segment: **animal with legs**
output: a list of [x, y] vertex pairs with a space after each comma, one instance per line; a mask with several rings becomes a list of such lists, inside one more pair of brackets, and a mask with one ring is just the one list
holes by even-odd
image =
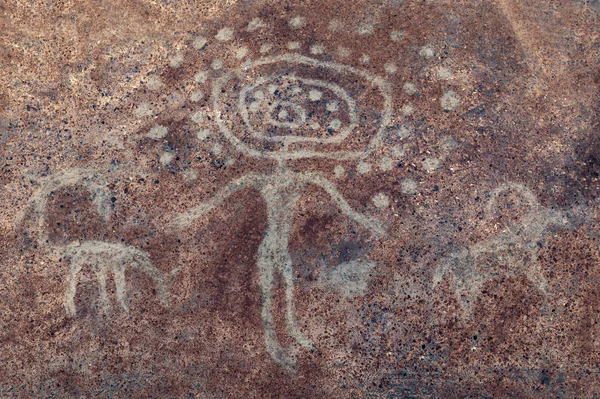
[[[109, 272], [113, 274], [115, 283], [117, 300], [123, 310], [128, 313], [129, 309], [126, 301], [125, 274], [128, 268], [135, 267], [148, 274], [155, 284], [160, 299], [163, 304], [167, 306], [168, 298], [167, 282], [161, 272], [153, 265], [147, 252], [121, 243], [114, 243], [99, 241], [76, 241], [66, 245], [56, 245], [49, 239], [46, 226], [48, 197], [63, 188], [71, 186], [80, 185], [87, 188], [100, 216], [105, 220], [109, 218], [111, 212], [107, 180], [98, 168], [74, 168], [53, 174], [38, 180], [40, 188], [32, 195], [27, 206], [16, 218], [16, 225], [22, 225], [28, 219], [37, 219], [36, 230], [39, 245], [48, 248], [57, 256], [70, 260], [64, 304], [68, 316], [74, 316], [76, 312], [75, 297], [79, 274], [85, 265], [91, 266], [96, 276], [99, 287], [100, 302], [103, 308], [107, 310], [111, 308], [106, 287], [106, 279]], [[176, 268], [170, 274], [171, 280], [180, 268]]]
[[[497, 235], [481, 241], [469, 246], [452, 252], [442, 259], [434, 272], [433, 279], [433, 288], [437, 286], [443, 281], [446, 274], [452, 273], [451, 285], [462, 308], [464, 317], [468, 317], [472, 314], [474, 303], [478, 297], [485, 283], [500, 273], [512, 276], [522, 274], [543, 293], [546, 293], [548, 284], [538, 259], [539, 244], [545, 241], [545, 235], [552, 226], [566, 226], [572, 223], [566, 213], [542, 206], [535, 195], [524, 185], [516, 183], [508, 183], [499, 186], [491, 193], [491, 197], [486, 207], [486, 212], [488, 216], [492, 213], [500, 194], [510, 191], [518, 193], [523, 200], [526, 211], [519, 221], [508, 225], [506, 229]], [[501, 270], [495, 267], [499, 265]]]
[[273, 359], [284, 366], [292, 367], [295, 363], [293, 356], [284, 349], [279, 342], [274, 326], [272, 295], [274, 276], [276, 272], [282, 276], [285, 288], [285, 299], [286, 303], [285, 316], [287, 331], [290, 336], [303, 347], [312, 348], [312, 343], [301, 333], [295, 313], [293, 266], [288, 247], [288, 243], [293, 222], [296, 203], [306, 185], [313, 184], [325, 190], [347, 217], [365, 227], [381, 238], [386, 236], [386, 232], [376, 220], [354, 211], [332, 183], [316, 172], [298, 173], [284, 170], [270, 175], [247, 175], [229, 184], [208, 201], [174, 218], [169, 224], [173, 227], [182, 228], [186, 227], [224, 201], [233, 193], [244, 188], [253, 188], [258, 190], [266, 203], [268, 220], [268, 229], [258, 249], [257, 263], [262, 299], [262, 318], [265, 335], [265, 342], [267, 350]]

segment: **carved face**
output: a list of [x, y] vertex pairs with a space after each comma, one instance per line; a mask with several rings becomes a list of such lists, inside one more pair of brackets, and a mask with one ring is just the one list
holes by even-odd
[[391, 117], [391, 98], [388, 86], [384, 80], [359, 69], [331, 62], [321, 61], [297, 54], [284, 54], [278, 56], [261, 58], [244, 64], [241, 68], [220, 78], [213, 87], [213, 103], [216, 120], [225, 136], [242, 151], [254, 156], [265, 156], [282, 160], [315, 157], [342, 159], [360, 158], [379, 146]]

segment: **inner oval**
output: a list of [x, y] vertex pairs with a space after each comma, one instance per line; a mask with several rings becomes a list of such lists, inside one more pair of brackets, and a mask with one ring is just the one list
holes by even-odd
[[356, 107], [353, 100], [344, 89], [335, 84], [323, 80], [304, 78], [294, 75], [277, 75], [266, 78], [259, 78], [253, 83], [244, 87], [240, 92], [239, 104], [243, 119], [248, 129], [258, 138], [291, 143], [295, 142], [312, 141], [327, 143], [341, 142], [357, 125]]

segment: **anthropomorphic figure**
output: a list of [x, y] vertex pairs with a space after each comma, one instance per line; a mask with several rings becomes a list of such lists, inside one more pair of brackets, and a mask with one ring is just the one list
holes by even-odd
[[[296, 53], [287, 53], [249, 60], [236, 69], [222, 72], [212, 83], [212, 111], [211, 123], [217, 123], [220, 134], [238, 150], [248, 156], [277, 162], [277, 171], [271, 174], [248, 174], [228, 184], [210, 200], [176, 217], [170, 224], [172, 228], [184, 228], [222, 202], [236, 191], [248, 187], [259, 191], [266, 204], [268, 219], [268, 229], [259, 247], [257, 261], [262, 298], [262, 318], [264, 326], [266, 347], [273, 360], [292, 369], [295, 365], [295, 357], [279, 343], [274, 326], [272, 296], [274, 273], [281, 273], [285, 286], [287, 333], [301, 345], [310, 348], [312, 343], [301, 333], [295, 316], [292, 260], [287, 246], [295, 214], [296, 204], [306, 185], [313, 184], [325, 190], [347, 216], [379, 236], [385, 236], [385, 230], [373, 218], [354, 211], [334, 185], [320, 173], [292, 171], [289, 161], [304, 159], [327, 159], [336, 161], [359, 160], [371, 156], [384, 140], [391, 121], [392, 105], [391, 87], [387, 81], [365, 70], [334, 62], [321, 60]], [[388, 203], [388, 197], [380, 193], [383, 200], [375, 203]]]
[[378, 236], [385, 236], [385, 231], [377, 221], [367, 216], [354, 211], [331, 182], [318, 173], [296, 173], [286, 170], [269, 175], [247, 175], [229, 184], [214, 196], [211, 200], [180, 215], [171, 222], [171, 226], [181, 228], [186, 227], [221, 203], [236, 191], [246, 188], [253, 188], [259, 191], [266, 204], [268, 219], [268, 229], [259, 247], [257, 263], [262, 297], [262, 317], [265, 334], [266, 347], [272, 358], [282, 365], [293, 366], [296, 360], [280, 344], [274, 328], [272, 296], [274, 273], [281, 273], [285, 287], [286, 310], [285, 317], [288, 334], [304, 347], [311, 348], [312, 344], [301, 332], [295, 315], [294, 294], [294, 283], [292, 259], [288, 249], [288, 243], [295, 213], [296, 204], [306, 184], [313, 184], [325, 190], [342, 211], [352, 220], [362, 225]]

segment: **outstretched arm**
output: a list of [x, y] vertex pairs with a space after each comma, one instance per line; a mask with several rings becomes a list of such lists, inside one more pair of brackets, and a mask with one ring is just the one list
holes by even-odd
[[258, 175], [249, 174], [229, 183], [226, 187], [222, 188], [219, 192], [208, 201], [185, 212], [174, 217], [168, 224], [169, 227], [180, 228], [185, 227], [193, 223], [196, 219], [209, 212], [224, 201], [228, 197], [237, 191], [248, 186], [252, 186], [260, 180], [260, 176]]
[[376, 234], [382, 237], [387, 237], [387, 234], [385, 230], [378, 221], [367, 215], [364, 215], [353, 210], [337, 189], [334, 184], [318, 173], [311, 172], [309, 173], [304, 173], [303, 176], [306, 182], [314, 184], [324, 189], [337, 204], [339, 207], [349, 218], [362, 225]]

